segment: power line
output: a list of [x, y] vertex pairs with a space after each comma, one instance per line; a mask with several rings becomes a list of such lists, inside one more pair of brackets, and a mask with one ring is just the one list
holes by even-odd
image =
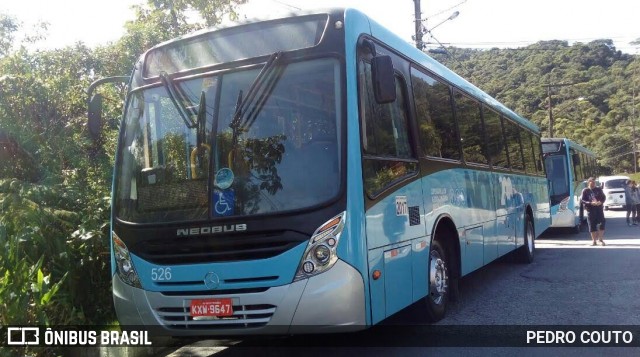
[[614, 159], [618, 157], [625, 156], [631, 154], [635, 153], [633, 152], [635, 151], [629, 151], [631, 152], [626, 152], [615, 156], [609, 157], [607, 158], [610, 159]]
[[444, 45], [432, 34], [430, 30], [425, 31], [429, 34], [432, 39], [436, 41], [445, 52], [448, 56], [458, 63], [465, 72], [465, 76], [469, 77], [471, 73], [468, 69], [465, 64], [464, 64], [455, 57], [452, 53], [448, 51]]
[[421, 20], [421, 21], [425, 21], [430, 18], [436, 16], [440, 15], [453, 9], [467, 2], [467, 0], [464, 0], [448, 8], [438, 12], [430, 15], [422, 19]]
[[300, 11], [302, 10], [301, 8], [294, 6], [284, 2], [285, 1], [274, 0], [270, 0], [284, 6]]
[[634, 139], [636, 140], [631, 140], [608, 150], [604, 152], [601, 156], [609, 156], [606, 154], [613, 153], [617, 150], [625, 146], [632, 144], [638, 140], [639, 139]]

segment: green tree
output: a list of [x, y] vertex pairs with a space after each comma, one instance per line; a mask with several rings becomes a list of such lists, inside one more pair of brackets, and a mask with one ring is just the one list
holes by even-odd
[[[95, 294], [110, 290], [109, 227], [109, 203], [111, 175], [115, 154], [116, 130], [106, 131], [103, 140], [96, 142], [89, 141], [86, 129], [86, 88], [97, 78], [130, 73], [137, 58], [153, 45], [194, 29], [216, 23], [224, 16], [237, 16], [234, 9], [240, 1], [159, 1], [136, 7], [136, 18], [125, 25], [126, 33], [119, 41], [92, 49], [81, 43], [50, 51], [30, 50], [32, 44], [43, 38], [46, 24], [17, 44], [15, 35], [21, 26], [17, 19], [0, 14], [0, 133], [12, 147], [18, 147], [21, 155], [10, 154], [0, 142], [0, 272], [0, 325], [20, 323], [53, 324], [109, 323], [114, 319], [110, 294]], [[125, 90], [122, 85], [99, 88], [106, 98], [105, 117], [116, 118], [121, 114]], [[15, 168], [25, 167], [31, 160], [37, 174], [23, 173]], [[202, 11], [201, 20], [190, 23], [189, 11]]]
[[[548, 84], [574, 83], [574, 85], [552, 87], [552, 108], [555, 120], [554, 126], [555, 136], [565, 136], [596, 152], [600, 158], [599, 163], [614, 172], [624, 172], [633, 167], [630, 145], [633, 140], [631, 122], [633, 113], [632, 106], [633, 82], [628, 79], [637, 77], [637, 57], [616, 50], [611, 40], [603, 39], [585, 43], [577, 43], [570, 45], [565, 41], [544, 41], [518, 49], [503, 49], [477, 50], [450, 48], [443, 54], [432, 54], [435, 58], [456, 71], [468, 80], [521, 115], [531, 120], [541, 128], [543, 137], [548, 135], [549, 119]], [[627, 150], [618, 159], [610, 159], [608, 149], [615, 143], [627, 145]], [[612, 138], [605, 140], [608, 134]]]
[[5, 56], [9, 53], [12, 48], [14, 44], [14, 34], [19, 30], [19, 26], [16, 19], [8, 15], [2, 14], [0, 12], [0, 58]]

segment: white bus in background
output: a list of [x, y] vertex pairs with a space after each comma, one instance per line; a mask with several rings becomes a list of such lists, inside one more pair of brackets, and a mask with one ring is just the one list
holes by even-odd
[[597, 181], [606, 196], [606, 200], [604, 206], [604, 210], [607, 210], [611, 208], [625, 208], [626, 203], [625, 194], [625, 189], [626, 183], [630, 178], [627, 176], [623, 176], [619, 175], [617, 176], [600, 176]]
[[574, 233], [579, 233], [585, 217], [584, 209], [581, 204], [581, 194], [586, 185], [587, 177], [595, 176], [596, 164], [596, 158], [593, 152], [567, 138], [542, 138], [542, 147], [547, 177], [549, 181], [550, 193], [550, 199], [552, 222], [551, 227], [558, 228], [572, 228]]

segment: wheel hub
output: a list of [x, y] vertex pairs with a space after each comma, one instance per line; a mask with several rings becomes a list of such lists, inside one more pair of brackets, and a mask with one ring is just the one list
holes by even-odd
[[435, 304], [439, 304], [443, 303], [443, 300], [446, 295], [448, 288], [448, 274], [445, 262], [437, 251], [431, 251], [430, 268], [430, 294], [431, 298]]

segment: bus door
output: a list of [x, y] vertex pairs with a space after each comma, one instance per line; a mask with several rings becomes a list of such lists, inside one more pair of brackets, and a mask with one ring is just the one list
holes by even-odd
[[[370, 279], [372, 322], [375, 323], [411, 304], [414, 300], [413, 291], [413, 281], [420, 281], [422, 285], [421, 290], [426, 293], [428, 251], [424, 221], [420, 218], [424, 215], [421, 182], [418, 178], [419, 165], [410, 143], [409, 128], [404, 80], [399, 76], [395, 77], [396, 93], [396, 100], [388, 103], [378, 103], [374, 97], [370, 63], [366, 57], [359, 60], [360, 111], [363, 170], [363, 182], [365, 194], [365, 213], [369, 268], [371, 272], [377, 271], [382, 272], [377, 279]], [[418, 270], [414, 272], [414, 262], [422, 257], [425, 263]]]

